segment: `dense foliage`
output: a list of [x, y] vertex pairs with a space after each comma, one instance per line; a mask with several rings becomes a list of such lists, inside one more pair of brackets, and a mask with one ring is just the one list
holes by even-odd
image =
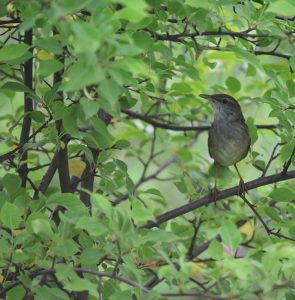
[[[0, 217], [0, 299], [168, 299], [172, 297], [198, 299], [294, 299], [295, 242], [295, 142], [294, 138], [295, 106], [295, 16], [295, 2], [286, 0], [135, 0], [8, 0], [0, 0], [0, 94], [0, 160], [1, 164]], [[217, 177], [218, 192], [214, 203], [211, 192], [214, 181], [213, 162], [208, 153], [207, 132], [212, 120], [212, 111], [208, 103], [199, 97], [200, 93], [228, 93], [239, 101], [251, 134], [251, 152], [239, 165], [249, 193], [239, 196], [238, 176], [232, 167], [221, 169]]]

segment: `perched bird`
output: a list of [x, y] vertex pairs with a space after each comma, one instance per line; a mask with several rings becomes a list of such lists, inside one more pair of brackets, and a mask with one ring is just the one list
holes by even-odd
[[[214, 159], [215, 164], [226, 167], [234, 165], [240, 179], [240, 192], [245, 194], [246, 190], [245, 185], [236, 164], [246, 156], [249, 150], [251, 142], [248, 128], [245, 122], [239, 103], [232, 97], [226, 94], [215, 94], [211, 95], [201, 94], [199, 96], [209, 101], [214, 111], [214, 120], [210, 129], [209, 132], [208, 144], [210, 156]], [[216, 191], [216, 181], [215, 183], [215, 193]]]

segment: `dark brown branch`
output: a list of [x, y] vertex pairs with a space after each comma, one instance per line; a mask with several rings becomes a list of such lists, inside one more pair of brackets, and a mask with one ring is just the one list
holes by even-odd
[[[66, 135], [63, 135], [61, 130], [62, 124], [62, 120], [58, 120], [54, 123], [56, 123], [56, 128], [59, 135], [60, 137], [61, 135], [60, 141], [61, 141], [63, 145], [60, 145], [60, 148], [58, 152], [58, 171], [61, 191], [64, 193], [69, 192], [71, 192], [71, 186], [69, 170], [68, 161], [68, 153], [67, 144], [69, 139], [68, 139]], [[53, 80], [53, 82], [55, 86], [60, 84], [62, 80], [62, 76], [65, 69], [61, 69], [60, 71], [54, 73]], [[63, 102], [63, 94], [60, 90], [60, 92], [58, 92], [58, 99], [55, 101], [59, 101]], [[64, 63], [64, 58], [63, 54], [58, 57], [58, 60], [63, 63]]]
[[[28, 140], [30, 134], [31, 126], [31, 114], [29, 113], [33, 111], [33, 101], [29, 93], [24, 93], [24, 117], [21, 130], [20, 140], [20, 144], [21, 144]], [[33, 58], [31, 58], [24, 63], [24, 84], [31, 90], [33, 90]], [[22, 186], [25, 187], [26, 185], [26, 180], [28, 172], [27, 159], [28, 161], [28, 154], [27, 150], [23, 150], [23, 148], [20, 149], [21, 158], [19, 170], [19, 173], [21, 177], [22, 182]], [[32, 43], [33, 33], [31, 29], [25, 32], [24, 42], [31, 47]], [[30, 49], [31, 53], [33, 52], [33, 49]]]
[[0, 163], [1, 163], [13, 157], [13, 155], [21, 149], [22, 149], [25, 144], [30, 140], [33, 138], [41, 131], [46, 127], [51, 120], [51, 116], [50, 119], [46, 122], [41, 125], [38, 129], [27, 138], [27, 140], [26, 140], [21, 143], [13, 150], [6, 153], [2, 155], [0, 155]]
[[291, 164], [293, 158], [295, 154], [295, 147], [294, 147], [293, 151], [289, 159], [284, 165], [282, 172], [282, 174], [286, 174], [286, 173], [288, 170]]
[[[209, 205], [212, 201], [212, 195], [210, 194], [201, 198], [179, 207], [171, 210], [158, 216], [153, 220], [148, 221], [145, 225], [141, 226], [144, 228], [150, 228], [157, 227], [166, 222], [179, 216], [181, 216], [187, 213], [203, 206]], [[276, 174], [265, 177], [261, 177], [257, 179], [250, 181], [245, 184], [246, 189], [249, 190], [274, 183], [291, 179], [295, 177], [295, 171], [290, 171], [285, 174]], [[227, 198], [231, 196], [239, 195], [239, 186], [235, 186], [235, 187], [224, 190], [217, 193], [216, 197], [216, 201], [219, 201], [223, 199]]]
[[0, 25], [3, 25], [15, 23], [20, 23], [20, 19], [9, 19], [7, 20], [0, 20]]
[[47, 189], [52, 180], [55, 173], [58, 167], [58, 163], [59, 155], [58, 151], [57, 151], [54, 156], [49, 167], [46, 172], [42, 179], [42, 180], [37, 190], [34, 194], [33, 200], [37, 200], [39, 196], [39, 192], [44, 193]]
[[268, 235], [270, 235], [277, 236], [277, 237], [286, 239], [291, 241], [295, 241], [295, 239], [292, 238], [287, 236], [280, 233], [280, 230], [275, 231], [275, 230], [268, 227], [268, 226], [261, 216], [260, 216], [255, 207], [242, 193], [240, 196], [242, 199], [252, 211], [256, 216], [260, 222], [263, 226]]
[[[198, 36], [228, 36], [241, 38], [241, 37], [257, 39], [255, 38], [281, 38], [281, 36], [270, 34], [254, 34], [248, 33], [254, 28], [250, 29], [252, 28], [249, 29], [245, 31], [236, 32], [230, 31], [208, 31], [200, 33], [198, 31], [192, 32], [188, 32], [184, 31], [184, 32], [176, 34], [161, 34], [147, 30], [156, 40], [166, 40], [170, 41], [181, 42], [185, 38], [194, 38]], [[288, 32], [285, 33], [288, 34]]]
[[[168, 123], [159, 122], [153, 118], [149, 117], [150, 116], [145, 115], [125, 109], [123, 109], [122, 112], [131, 117], [137, 119], [139, 119], [155, 127], [155, 128], [159, 128], [171, 130], [176, 131], [196, 131], [200, 132], [209, 130], [210, 126], [180, 126]], [[257, 129], [263, 129], [272, 130], [278, 127], [278, 125], [268, 124], [270, 125], [256, 125]]]
[[278, 157], [278, 153], [276, 156], [275, 153], [278, 147], [282, 145], [282, 143], [277, 143], [273, 149], [273, 150], [271, 154], [267, 164], [263, 170], [262, 169], [262, 173], [261, 177], [264, 177], [266, 174], [273, 160], [274, 160]]

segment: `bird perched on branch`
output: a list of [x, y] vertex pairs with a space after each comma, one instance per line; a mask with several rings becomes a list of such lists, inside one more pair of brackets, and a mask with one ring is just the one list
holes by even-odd
[[[209, 101], [214, 111], [214, 120], [209, 131], [209, 135], [208, 144], [210, 156], [214, 159], [215, 164], [226, 167], [234, 165], [240, 179], [239, 188], [240, 186], [240, 193], [245, 193], [246, 191], [245, 185], [236, 164], [246, 156], [249, 150], [251, 142], [248, 128], [245, 122], [239, 103], [232, 97], [226, 94], [215, 94], [211, 95], [201, 94], [199, 96]], [[216, 177], [214, 191], [216, 194]]]

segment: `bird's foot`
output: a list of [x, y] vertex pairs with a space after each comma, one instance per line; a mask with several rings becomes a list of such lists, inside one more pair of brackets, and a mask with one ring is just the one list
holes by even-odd
[[242, 178], [241, 178], [239, 182], [239, 187], [238, 191], [239, 195], [246, 195], [244, 194], [248, 193], [247, 187], [246, 187], [245, 183]]
[[214, 203], [216, 206], [217, 199], [217, 195], [219, 191], [216, 185], [215, 184], [213, 189], [211, 189], [211, 202], [215, 202]]

